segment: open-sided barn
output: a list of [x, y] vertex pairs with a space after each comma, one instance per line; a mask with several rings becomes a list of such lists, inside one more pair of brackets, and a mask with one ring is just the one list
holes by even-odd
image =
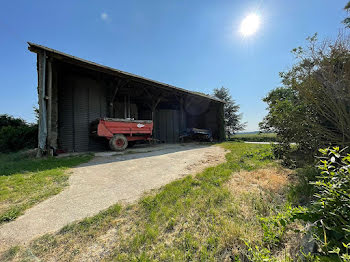
[[104, 143], [90, 136], [89, 129], [90, 123], [98, 118], [108, 117], [113, 118], [131, 118], [143, 120], [153, 120], [154, 124], [153, 136], [160, 141], [167, 143], [178, 142], [180, 133], [187, 128], [195, 128], [210, 129], [215, 140], [224, 140], [223, 101], [204, 94], [193, 92], [180, 88], [84, 60], [34, 43], [29, 43], [28, 49], [37, 54], [38, 89], [39, 101], [39, 148], [43, 151], [50, 151], [50, 149], [58, 149], [68, 152], [76, 152], [100, 150], [104, 149]]

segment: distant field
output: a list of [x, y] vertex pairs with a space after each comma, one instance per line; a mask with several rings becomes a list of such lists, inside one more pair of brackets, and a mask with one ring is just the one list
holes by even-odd
[[241, 141], [258, 142], [275, 142], [276, 140], [276, 134], [274, 133], [260, 133], [262, 134], [256, 133], [252, 133], [254, 134], [236, 134], [229, 139], [229, 140], [234, 141]]

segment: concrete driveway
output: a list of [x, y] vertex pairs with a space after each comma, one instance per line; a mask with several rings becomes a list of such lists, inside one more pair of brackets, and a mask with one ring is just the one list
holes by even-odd
[[69, 180], [69, 186], [59, 194], [48, 199], [26, 211], [24, 215], [12, 222], [0, 226], [0, 249], [4, 249], [10, 246], [25, 243], [40, 235], [58, 230], [67, 224], [96, 214], [114, 204], [120, 202], [132, 202], [138, 199], [146, 192], [160, 187], [172, 181], [189, 174], [194, 174], [210, 166], [216, 165], [225, 161], [225, 151], [222, 147], [188, 144], [184, 145], [162, 145], [130, 150], [125, 154], [111, 155], [111, 153], [101, 154], [88, 163], [72, 169], [72, 173]]

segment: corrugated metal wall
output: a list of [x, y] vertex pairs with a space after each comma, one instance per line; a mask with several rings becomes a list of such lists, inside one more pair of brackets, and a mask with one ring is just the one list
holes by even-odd
[[59, 104], [59, 132], [58, 137], [59, 147], [64, 150], [70, 152], [81, 152], [91, 150], [98, 150], [104, 148], [104, 144], [89, 137], [89, 124], [97, 118], [106, 116], [107, 110], [106, 93], [106, 89], [94, 79], [82, 77], [65, 75], [59, 83], [59, 92], [58, 96]]
[[89, 100], [89, 89], [81, 85], [80, 86], [76, 80], [76, 84], [73, 89], [73, 102], [74, 124], [73, 130], [74, 134], [74, 151], [79, 152], [87, 151], [89, 142], [89, 135], [87, 131], [88, 130], [89, 118], [88, 110]]
[[[107, 92], [106, 88], [97, 82], [97, 81], [90, 79], [90, 84], [86, 82], [86, 86], [89, 86], [89, 105], [88, 109], [89, 115], [89, 124], [98, 118], [107, 116], [107, 97], [106, 99]], [[99, 138], [101, 139], [94, 138], [90, 136], [89, 143], [88, 148], [89, 146], [89, 150], [94, 151], [107, 149], [105, 147], [105, 144], [102, 142], [106, 142], [105, 138]]]
[[64, 150], [70, 152], [74, 151], [74, 137], [73, 130], [74, 130], [73, 126], [74, 120], [73, 122], [74, 117], [73, 110], [73, 80], [65, 78], [59, 78], [58, 85], [58, 144], [59, 148]]
[[155, 127], [155, 133], [154, 135], [156, 139], [158, 139], [163, 142], [170, 143], [174, 143], [179, 141], [180, 129], [180, 117], [179, 119], [180, 114], [179, 110], [156, 110], [155, 115], [154, 123]]
[[[101, 82], [87, 76], [73, 73], [66, 73], [60, 72], [58, 80], [58, 146], [65, 151], [70, 152], [78, 152], [102, 150], [106, 150], [106, 139], [97, 139], [90, 136], [90, 123], [98, 118], [107, 116], [107, 87]], [[167, 104], [163, 104], [154, 114], [154, 137], [162, 142], [171, 143], [175, 143], [179, 141], [179, 135], [186, 127], [209, 128], [213, 131], [215, 137], [218, 136], [218, 125], [216, 116], [218, 111], [217, 106], [212, 103], [206, 103], [200, 106], [190, 101], [188, 107], [183, 110], [178, 110], [173, 107], [170, 110]], [[151, 111], [147, 108], [140, 105], [132, 104], [131, 116], [141, 119], [151, 119]], [[121, 114], [116, 116], [124, 118], [124, 108], [123, 99], [119, 99], [120, 101], [116, 105], [116, 112]]]
[[212, 131], [213, 136], [217, 139], [219, 139], [219, 132], [217, 114], [218, 109], [216, 104], [212, 103], [211, 102], [208, 112], [203, 117], [205, 120], [205, 126]]

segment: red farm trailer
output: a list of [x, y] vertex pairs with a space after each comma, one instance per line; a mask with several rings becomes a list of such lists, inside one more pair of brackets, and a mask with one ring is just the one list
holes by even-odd
[[103, 118], [95, 121], [92, 125], [92, 132], [100, 137], [104, 137], [108, 139], [110, 148], [115, 151], [121, 151], [125, 149], [130, 143], [130, 145], [138, 141], [150, 141], [151, 139], [153, 127], [153, 122], [150, 120], [131, 120], [127, 119], [107, 118]]

